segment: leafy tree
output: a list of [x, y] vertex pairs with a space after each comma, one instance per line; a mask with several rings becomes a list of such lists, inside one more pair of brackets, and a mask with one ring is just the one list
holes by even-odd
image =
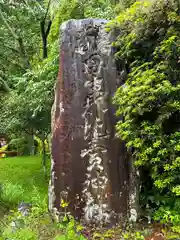
[[[167, 1], [161, 0], [157, 1], [137, 1], [132, 6], [121, 13], [109, 26], [113, 31], [118, 29], [119, 34], [115, 43], [117, 62], [127, 73], [127, 77], [126, 82], [122, 81], [122, 85], [115, 94], [114, 101], [118, 105], [117, 115], [122, 116], [117, 126], [117, 130], [120, 137], [126, 141], [128, 149], [134, 153], [136, 166], [140, 168], [145, 167], [149, 172], [157, 191], [163, 196], [171, 196], [171, 205], [176, 206], [177, 201], [179, 201], [180, 192], [179, 177], [180, 160], [179, 156], [180, 146], [180, 83], [180, 63], [179, 59], [180, 51], [180, 23], [179, 6], [178, 1], [172, 0]], [[176, 201], [172, 201], [175, 196]]]
[[62, 0], [60, 3], [59, 7], [54, 10], [54, 19], [52, 25], [52, 30], [50, 34], [49, 38], [51, 41], [56, 40], [59, 36], [59, 28], [62, 23], [70, 19], [74, 19], [93, 18], [101, 18], [109, 20], [109, 19], [113, 19], [115, 16], [115, 10], [114, 12], [115, 5], [112, 0], [69, 0], [71, 1]]
[[[77, 19], [92, 17], [111, 19], [116, 15], [114, 9], [116, 2], [112, 0], [72, 0], [68, 1], [50, 0], [41, 0], [37, 1], [27, 0], [20, 0], [16, 1], [8, 0], [2, 0], [0, 3], [0, 38], [1, 42], [0, 51], [0, 64], [1, 68], [0, 75], [0, 103], [1, 111], [0, 120], [1, 124], [0, 129], [0, 133], [19, 138], [23, 133], [29, 142], [31, 151], [33, 154], [33, 135], [37, 135], [42, 141], [42, 146], [50, 131], [50, 123], [51, 109], [53, 98], [53, 87], [57, 75], [58, 65], [58, 52], [59, 26], [65, 21], [72, 18]], [[45, 166], [45, 149], [44, 147], [43, 160]]]
[[52, 50], [48, 48], [48, 37], [52, 24], [55, 1], [48, 1], [44, 5], [44, 1], [32, 1], [27, 0], [18, 2], [6, 1], [2, 1], [0, 5], [0, 21], [2, 25], [0, 29], [0, 36], [3, 44], [0, 48], [0, 52], [5, 57], [0, 59], [0, 63], [3, 67], [3, 70], [1, 74], [1, 82], [2, 93], [9, 92], [7, 96], [2, 95], [1, 98], [2, 113], [0, 117], [2, 122], [1, 127], [1, 132], [6, 132], [9, 134], [16, 133], [21, 131], [25, 132], [31, 136], [34, 134], [40, 135], [41, 139], [45, 139], [48, 132], [50, 132], [50, 112], [53, 96], [53, 87], [57, 72], [57, 59], [58, 53], [57, 48], [58, 44], [52, 44]]

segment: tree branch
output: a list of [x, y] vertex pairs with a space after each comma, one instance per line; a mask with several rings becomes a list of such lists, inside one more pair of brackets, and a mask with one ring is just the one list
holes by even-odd
[[20, 50], [20, 54], [21, 52], [22, 57], [24, 60], [26, 68], [30, 69], [31, 68], [30, 65], [29, 60], [26, 53], [24, 45], [22, 38], [18, 37], [20, 38], [17, 39], [19, 44]]
[[4, 23], [11, 33], [13, 37], [14, 37], [17, 41], [18, 37], [13, 30], [5, 18], [1, 9], [0, 7], [0, 16], [1, 16]]
[[29, 135], [33, 135], [34, 133], [32, 129], [32, 131], [28, 131], [26, 128], [22, 128], [23, 131]]
[[45, 35], [46, 33], [46, 39], [48, 36], [51, 28], [52, 22], [53, 21], [49, 20], [48, 25], [46, 31]]
[[21, 53], [16, 49], [5, 44], [3, 44], [3, 48], [4, 47], [9, 49], [18, 55]]
[[24, 0], [25, 5], [29, 8], [36, 20], [37, 20], [36, 15], [33, 10], [31, 6], [29, 4], [27, 0]]
[[48, 25], [46, 31], [45, 28], [45, 23], [44, 19], [43, 19], [40, 24], [41, 28], [41, 32], [43, 47], [43, 59], [47, 58], [48, 57], [47, 42], [47, 38], [50, 31], [51, 25], [52, 25], [52, 21], [50, 20], [49, 19]]
[[6, 93], [10, 92], [10, 89], [6, 81], [2, 78], [0, 78], [0, 82], [2, 82], [3, 88]]
[[49, 0], [48, 3], [45, 15], [43, 20], [44, 20], [45, 23], [45, 19], [46, 20], [49, 9], [50, 8], [51, 0]]
[[18, 37], [9, 24], [5, 18], [1, 9], [0, 7], [0, 15], [2, 18], [4, 23], [9, 30], [11, 34], [14, 38], [19, 44], [20, 52], [21, 54], [24, 59], [25, 65], [26, 68], [30, 68], [30, 65], [29, 60], [26, 54], [22, 38]]
[[[5, 61], [9, 64], [13, 64], [13, 65], [18, 67], [25, 71], [27, 69], [25, 67], [20, 64], [19, 64], [16, 62], [11, 61], [7, 59]], [[2, 54], [0, 54], [0, 57], [4, 58], [4, 55]], [[2, 67], [4, 66], [0, 63], [0, 64]]]
[[43, 52], [43, 59], [47, 58], [47, 41], [45, 29], [45, 23], [44, 19], [40, 22], [41, 34], [42, 38]]

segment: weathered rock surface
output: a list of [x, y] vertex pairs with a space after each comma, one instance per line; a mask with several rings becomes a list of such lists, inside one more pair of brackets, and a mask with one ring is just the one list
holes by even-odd
[[119, 78], [120, 74], [114, 61], [111, 46], [112, 38], [110, 34], [106, 33], [104, 25], [107, 21], [96, 19], [88, 19], [84, 20], [71, 20], [64, 23], [61, 27], [60, 66], [58, 78], [55, 90], [55, 99], [52, 111], [52, 161], [51, 178], [49, 192], [49, 207], [51, 211], [56, 210], [61, 211], [60, 203], [61, 199], [69, 202], [69, 209], [74, 216], [79, 217], [84, 217], [86, 221], [90, 223], [109, 222], [115, 217], [119, 216], [126, 217], [128, 210], [128, 201], [129, 169], [127, 161], [127, 156], [124, 143], [115, 137], [115, 125], [117, 120], [114, 115], [115, 110], [112, 104], [112, 98], [117, 88], [121, 82]]
[[32, 205], [30, 203], [22, 202], [21, 202], [18, 207], [18, 211], [24, 216], [30, 215], [29, 214], [31, 210]]

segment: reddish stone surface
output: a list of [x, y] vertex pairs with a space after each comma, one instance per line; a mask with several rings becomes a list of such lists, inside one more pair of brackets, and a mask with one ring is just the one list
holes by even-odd
[[128, 202], [129, 170], [125, 148], [125, 144], [115, 137], [115, 129], [116, 119], [114, 114], [115, 109], [111, 101], [114, 94], [119, 84], [118, 74], [112, 52], [111, 47], [111, 39], [104, 29], [105, 20], [92, 20], [88, 19], [86, 20], [71, 20], [63, 24], [61, 28], [60, 65], [59, 73], [55, 90], [55, 99], [52, 111], [52, 161], [51, 178], [49, 192], [49, 207], [52, 212], [55, 207], [59, 211], [63, 211], [60, 206], [61, 199], [69, 202], [69, 206], [68, 210], [75, 216], [79, 218], [83, 215], [87, 222], [95, 222], [100, 221], [108, 222], [113, 217], [119, 215], [123, 217], [127, 217], [128, 207]]

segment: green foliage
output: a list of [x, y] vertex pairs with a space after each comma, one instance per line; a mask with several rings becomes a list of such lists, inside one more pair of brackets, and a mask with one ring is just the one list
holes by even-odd
[[136, 0], [119, 0], [115, 6], [114, 10], [117, 16], [118, 14], [119, 16], [119, 13], [124, 11], [132, 5]]
[[[54, 85], [57, 75], [59, 64], [59, 28], [62, 22], [71, 19], [91, 18], [92, 17], [111, 19], [115, 16], [114, 8], [117, 1], [105, 0], [86, 0], [88, 1], [72, 0], [68, 1], [64, 0], [60, 1], [54, 0], [50, 1], [46, 0], [34, 1], [29, 0], [13, 3], [9, 0], [0, 3], [0, 21], [1, 25], [0, 30], [1, 45], [0, 50], [0, 55], [4, 56], [0, 60], [1, 71], [0, 72], [0, 103], [1, 111], [0, 120], [1, 124], [0, 128], [0, 132], [7, 135], [18, 134], [22, 134], [36, 135], [42, 140], [46, 139], [50, 131], [51, 108], [53, 101], [53, 95]], [[44, 40], [42, 25], [47, 33]], [[47, 56], [44, 56], [44, 51], [46, 47], [47, 52]], [[127, 6], [131, 3], [128, 0], [128, 4], [123, 3], [121, 4]], [[47, 43], [45, 47], [44, 41]], [[47, 31], [49, 25], [49, 31]]]
[[129, 151], [133, 151], [136, 167], [148, 169], [157, 191], [163, 196], [169, 196], [179, 199], [179, 176], [180, 160], [179, 155], [180, 147], [180, 123], [179, 119], [180, 113], [180, 63], [179, 59], [180, 53], [180, 27], [179, 8], [178, 1], [166, 1], [160, 0], [158, 1], [137, 1], [129, 8], [124, 11], [107, 26], [112, 30], [120, 33], [117, 37], [116, 41], [113, 45], [117, 50], [116, 57], [120, 67], [126, 64], [126, 69], [121, 69], [129, 72], [126, 82], [118, 89], [114, 98], [114, 103], [118, 106], [117, 115], [122, 116], [117, 125], [117, 131], [119, 136], [126, 141]]
[[15, 74], [19, 75], [25, 71], [29, 67], [32, 56], [36, 53], [39, 48], [40, 37], [39, 30], [39, 19], [41, 19], [44, 14], [45, 9], [39, 4], [35, 4], [31, 1], [16, 1], [15, 3], [9, 0], [5, 1], [1, 1], [0, 6], [0, 24], [1, 22], [0, 35], [1, 39], [0, 56], [1, 56], [0, 61], [1, 68], [3, 72], [2, 78], [7, 81], [8, 85], [13, 88], [13, 83], [10, 77]]
[[93, 235], [92, 240], [98, 239], [103, 240], [108, 239], [106, 238], [111, 239], [112, 237], [112, 240], [114, 236], [115, 238], [115, 231], [113, 229], [109, 229], [111, 230], [108, 230], [104, 232], [101, 231], [101, 232], [96, 231]]
[[[41, 206], [36, 207], [32, 207], [31, 211], [28, 216], [24, 216], [20, 213], [16, 211], [11, 211], [11, 214], [4, 219], [4, 223], [1, 229], [1, 234], [5, 240], [7, 238], [12, 238], [15, 240], [38, 240], [39, 238], [43, 239], [66, 240], [86, 240], [80, 233], [81, 229], [79, 225], [77, 225], [75, 221], [71, 216], [69, 222], [63, 223], [63, 221], [61, 225], [57, 223], [53, 223], [47, 211], [47, 209]], [[11, 226], [12, 222], [16, 223], [16, 227]]]
[[[0, 52], [3, 56], [0, 61], [0, 65], [2, 66], [2, 73], [0, 73], [1, 83], [2, 81], [3, 93], [7, 91], [6, 95], [1, 95], [1, 108], [0, 123], [1, 121], [0, 133], [5, 133], [9, 136], [13, 133], [18, 134], [23, 132], [30, 135], [37, 134], [41, 139], [45, 139], [50, 131], [50, 115], [53, 98], [53, 87], [57, 75], [58, 65], [58, 45], [56, 40], [51, 45], [51, 49], [44, 45], [42, 40], [43, 36], [41, 25], [45, 26], [51, 24], [51, 18], [53, 18], [55, 1], [51, 1], [51, 5], [44, 4], [44, 1], [26, 1], [13, 3], [10, 1], [2, 2], [0, 5], [0, 21], [1, 25], [0, 32], [1, 43], [3, 44], [0, 48]], [[45, 47], [47, 48], [47, 58], [43, 56], [42, 60], [42, 53]]]
[[177, 209], [173, 211], [170, 207], [160, 207], [156, 212], [154, 218], [156, 220], [161, 220], [162, 223], [169, 224], [171, 223], [172, 224], [175, 226], [179, 225], [180, 223], [180, 215], [178, 211], [177, 210]]
[[24, 216], [19, 212], [15, 210], [10, 212], [9, 215], [4, 218], [4, 222], [1, 227], [1, 234], [5, 240], [7, 238], [18, 240], [24, 239], [25, 240], [36, 240], [40, 238], [41, 237], [45, 239], [52, 239], [52, 238], [58, 231], [58, 229], [56, 225], [52, 223], [50, 216], [48, 215], [46, 207], [41, 204], [40, 206], [33, 206], [29, 214], [30, 215]]
[[127, 225], [125, 229], [119, 226], [118, 226], [115, 228], [110, 229], [106, 230], [102, 229], [99, 229], [99, 231], [96, 230], [93, 235], [92, 238], [92, 240], [96, 240], [96, 239], [100, 240], [113, 239], [121, 239], [126, 240], [124, 239], [131, 240], [143, 240], [147, 238], [149, 239], [150, 234], [151, 236], [152, 231], [153, 230], [149, 228], [145, 229], [141, 229], [141, 230], [136, 226], [129, 226]]
[[16, 90], [11, 91], [4, 99], [4, 104], [2, 108], [2, 112], [1, 119], [3, 124], [2, 127], [4, 132], [9, 133], [25, 132], [31, 135], [34, 134], [38, 135], [42, 139], [46, 139], [46, 138], [50, 131], [51, 108], [53, 101], [53, 88], [55, 80], [57, 75], [58, 67], [58, 50], [56, 45], [50, 53], [48, 58], [43, 61], [38, 63], [34, 60], [32, 63], [33, 67], [33, 70], [28, 70], [25, 74], [20, 77], [16, 78]]
[[[20, 239], [29, 240], [48, 239], [85, 240], [86, 238], [82, 236], [82, 231], [89, 231], [85, 229], [78, 223], [67, 213], [66, 215], [60, 223], [54, 223], [49, 215], [47, 208], [47, 201], [46, 197], [48, 184], [44, 182], [43, 175], [40, 165], [40, 158], [36, 157], [17, 157], [19, 158], [5, 159], [1, 160], [0, 169], [1, 173], [0, 182], [3, 183], [3, 194], [0, 199], [1, 201], [0, 208], [4, 205], [13, 210], [9, 212], [2, 218], [0, 214], [0, 234], [3, 239], [9, 238], [7, 239], [22, 240]], [[150, 235], [151, 231], [147, 229], [146, 231], [139, 231], [130, 227], [125, 230], [120, 229], [119, 228], [104, 230], [105, 229], [100, 229], [93, 234], [92, 239], [120, 239], [120, 238], [136, 240], [143, 240], [145, 237]], [[29, 215], [25, 217], [16, 210], [16, 204], [23, 201], [32, 203], [32, 208]], [[174, 235], [177, 239], [179, 228], [177, 223], [167, 234], [171, 240]], [[65, 209], [68, 205], [63, 201], [61, 204]], [[12, 222], [16, 222], [16, 229], [13, 230]], [[165, 211], [159, 213], [162, 217]], [[175, 206], [178, 207], [178, 202]], [[165, 213], [170, 215], [169, 212]], [[18, 226], [22, 226], [19, 229]]]
[[[34, 139], [36, 142], [37, 140], [37, 145], [36, 154], [41, 155], [43, 154], [43, 149], [42, 142], [39, 138], [35, 136]], [[47, 153], [49, 153], [49, 149], [50, 151], [47, 140], [44, 141], [45, 147], [46, 154]]]
[[26, 153], [28, 146], [27, 146], [28, 144], [25, 138], [23, 137], [18, 137], [20, 138], [15, 138], [11, 140], [10, 141], [8, 144], [8, 151], [17, 151], [18, 155], [22, 155], [26, 154]]
[[166, 207], [161, 206], [155, 214], [154, 219], [155, 220], [159, 221], [164, 224], [170, 227], [166, 228], [168, 229], [164, 229], [164, 233], [165, 235], [167, 240], [172, 239], [174, 240], [179, 239], [180, 235], [180, 222], [179, 205], [180, 207], [179, 201], [176, 201], [174, 209], [172, 209], [170, 204], [165, 206]]
[[56, 236], [57, 237], [53, 240], [61, 240], [65, 239], [70, 240], [85, 240], [85, 238], [81, 233], [81, 232], [83, 229], [83, 227], [75, 221], [75, 219], [71, 216], [65, 216], [63, 220], [58, 226], [61, 230], [63, 234], [64, 235]]
[[70, 1], [62, 0], [58, 8], [56, 9], [55, 14], [54, 20], [52, 25], [52, 29], [50, 34], [49, 39], [52, 42], [58, 38], [59, 36], [59, 29], [61, 24], [65, 21], [72, 19], [94, 18], [113, 19], [115, 16], [114, 7], [111, 0], [107, 0], [70, 0]]
[[145, 239], [143, 235], [139, 232], [131, 233], [133, 232], [129, 233], [131, 232], [127, 232], [123, 234], [123, 238], [126, 239], [131, 240], [129, 239], [135, 240], [133, 239], [138, 240], [144, 240]]
[[84, 13], [86, 18], [98, 18], [107, 19], [105, 20], [113, 19], [115, 16], [114, 7], [111, 0], [89, 0], [91, 1], [86, 1], [85, 5], [85, 9]]
[[21, 240], [19, 239], [26, 240], [37, 240], [38, 238], [37, 234], [33, 232], [33, 231], [28, 228], [24, 228], [19, 230], [18, 231], [13, 233], [11, 229], [6, 229], [3, 234], [3, 237], [8, 238], [10, 237], [16, 240]]
[[[117, 65], [129, 74], [125, 82], [118, 90], [114, 98], [114, 102], [118, 107], [117, 116], [123, 116], [116, 126], [118, 134], [127, 144], [127, 148], [133, 153], [136, 165], [142, 172], [146, 169], [150, 178], [142, 181], [145, 186], [141, 199], [146, 209], [148, 203], [156, 205], [153, 210], [159, 208], [153, 218], [166, 222], [171, 222], [177, 229], [179, 222], [179, 202], [180, 192], [179, 177], [180, 159], [179, 155], [180, 149], [180, 103], [179, 99], [180, 93], [180, 21], [178, 0], [143, 0], [139, 1], [129, 0], [114, 1], [110, 0], [78, 0], [62, 1], [52, 0], [49, 5], [49, 0], [41, 1], [8, 1], [0, 2], [0, 36], [1, 40], [0, 53], [0, 64], [1, 68], [0, 75], [0, 106], [1, 110], [0, 119], [0, 134], [7, 134], [11, 140], [9, 148], [24, 152], [24, 137], [28, 146], [34, 134], [44, 142], [50, 131], [51, 108], [53, 101], [53, 89], [59, 66], [58, 55], [59, 49], [59, 26], [68, 19], [97, 18], [113, 19], [118, 11], [118, 16], [106, 26], [117, 34], [117, 38], [113, 45], [116, 50]], [[13, 206], [23, 200], [35, 203], [38, 207], [32, 214], [23, 230], [13, 237], [19, 239], [37, 239], [39, 220], [35, 222], [35, 216], [43, 216], [39, 213], [47, 188], [44, 179], [39, 158], [28, 159], [20, 158], [6, 159], [1, 162], [0, 169], [2, 173], [0, 179], [3, 184], [3, 190], [1, 194], [1, 201]], [[72, 217], [69, 223], [60, 226], [62, 232], [55, 234], [53, 227], [53, 236], [60, 234], [56, 239], [82, 239], [83, 237], [77, 233], [77, 224]], [[42, 57], [43, 48], [42, 33], [40, 26], [44, 20], [45, 28], [52, 21], [47, 39], [47, 57]], [[140, 232], [133, 232], [124, 234], [124, 239], [143, 239]], [[147, 181], [152, 181], [154, 185], [147, 185]], [[105, 234], [98, 237], [105, 238]], [[152, 210], [150, 214], [155, 214]], [[32, 225], [38, 223], [38, 226]]]

